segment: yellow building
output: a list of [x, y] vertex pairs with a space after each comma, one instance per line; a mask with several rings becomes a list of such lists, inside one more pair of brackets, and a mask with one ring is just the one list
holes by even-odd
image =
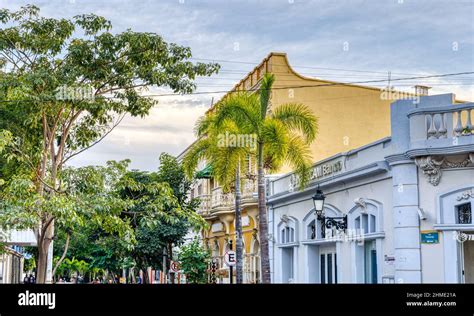
[[[235, 91], [247, 91], [256, 89], [265, 73], [271, 73], [276, 76], [271, 98], [272, 108], [285, 103], [303, 103], [311, 109], [318, 118], [319, 131], [315, 141], [311, 146], [313, 161], [316, 162], [338, 153], [351, 150], [390, 135], [390, 103], [394, 101], [387, 98], [382, 89], [365, 86], [346, 84], [302, 76], [293, 70], [289, 64], [286, 53], [270, 53], [267, 57], [233, 88], [226, 96]], [[228, 282], [228, 273], [222, 261], [230, 239], [235, 243], [234, 216], [234, 198], [232, 193], [223, 193], [219, 185], [210, 177], [198, 181], [192, 195], [202, 198], [200, 213], [209, 224], [209, 229], [201, 232], [204, 242], [221, 268], [221, 282]], [[252, 161], [248, 161], [247, 171], [242, 180], [242, 208], [244, 247], [244, 283], [255, 283], [259, 281], [259, 239], [258, 232], [256, 170]], [[199, 170], [206, 169], [206, 163], [202, 161]], [[291, 171], [286, 166], [281, 172]], [[186, 149], [180, 156], [186, 154]]]

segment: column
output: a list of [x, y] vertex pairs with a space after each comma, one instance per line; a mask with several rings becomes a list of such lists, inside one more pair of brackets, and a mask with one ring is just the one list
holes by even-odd
[[417, 168], [414, 161], [401, 158], [391, 162], [392, 171], [393, 193], [393, 236], [395, 260], [395, 283], [421, 283], [421, 261], [420, 228], [420, 221], [418, 213], [419, 201]]

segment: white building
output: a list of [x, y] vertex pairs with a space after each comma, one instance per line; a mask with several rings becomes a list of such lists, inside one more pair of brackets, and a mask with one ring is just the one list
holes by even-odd
[[13, 230], [6, 232], [0, 230], [0, 240], [5, 246], [3, 253], [0, 253], [0, 284], [9, 283], [23, 283], [23, 272], [24, 256], [20, 249], [24, 246], [36, 246], [37, 244], [33, 231], [29, 230], [17, 231], [19, 230]]
[[[474, 283], [474, 224], [472, 218], [472, 209], [474, 198], [474, 127], [471, 120], [472, 103], [454, 104], [454, 95], [422, 96], [418, 103], [410, 100], [400, 100], [391, 105], [391, 136], [351, 151], [342, 153], [317, 163], [313, 168], [313, 175], [310, 184], [302, 191], [297, 190], [297, 178], [291, 173], [270, 181], [267, 188], [271, 245], [270, 252], [273, 283], [287, 283]], [[324, 209], [326, 218], [323, 222], [316, 217], [312, 198], [319, 184], [326, 197]], [[323, 228], [331, 217], [337, 217], [338, 222], [347, 221], [347, 229], [333, 229], [329, 223]]]

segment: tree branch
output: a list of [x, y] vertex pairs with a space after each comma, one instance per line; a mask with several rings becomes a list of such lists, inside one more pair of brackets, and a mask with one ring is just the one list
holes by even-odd
[[60, 265], [65, 258], [67, 253], [70, 240], [70, 235], [68, 232], [67, 235], [64, 248], [62, 255], [56, 264], [52, 272], [52, 276], [54, 277], [57, 270]]
[[123, 114], [119, 120], [113, 125], [109, 131], [108, 131], [97, 140], [90, 145], [85, 147], [78, 151], [74, 153], [73, 153], [67, 157], [66, 157], [61, 161], [59, 165], [60, 167], [69, 160], [75, 156], [87, 150], [101, 142], [104, 138], [114, 130], [121, 122], [125, 116], [125, 114]]

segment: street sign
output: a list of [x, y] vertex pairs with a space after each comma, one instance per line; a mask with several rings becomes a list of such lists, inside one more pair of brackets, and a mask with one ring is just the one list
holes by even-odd
[[225, 264], [229, 267], [231, 267], [235, 266], [236, 262], [236, 256], [235, 251], [230, 250], [225, 253], [224, 260]]
[[437, 231], [421, 231], [421, 243], [428, 244], [435, 244], [439, 243], [439, 232]]
[[175, 273], [180, 271], [180, 267], [179, 262], [171, 261], [170, 266], [170, 270]]

